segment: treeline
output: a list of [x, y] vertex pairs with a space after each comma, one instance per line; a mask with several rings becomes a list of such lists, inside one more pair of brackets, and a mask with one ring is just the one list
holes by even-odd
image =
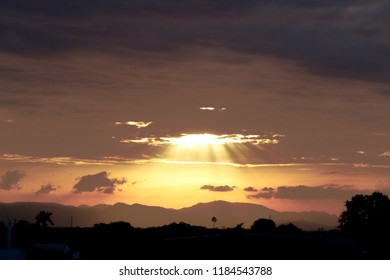
[[[77, 227], [66, 227], [66, 228], [43, 226], [22, 221], [16, 222], [13, 228], [12, 247], [27, 251], [27, 259], [49, 259], [68, 258], [68, 255], [54, 254], [47, 252], [39, 252], [33, 247], [37, 244], [66, 244], [72, 252], [79, 252], [82, 259], [202, 259], [267, 259], [272, 258], [276, 259], [290, 258], [297, 259], [315, 255], [319, 258], [333, 258], [331, 254], [346, 255], [338, 242], [334, 242], [337, 232], [329, 231], [306, 232], [301, 230], [292, 224], [287, 224], [276, 226], [272, 220], [266, 219], [259, 219], [248, 229], [242, 228], [242, 224], [232, 228], [221, 229], [217, 228], [209, 228], [182, 223], [173, 223], [159, 227], [139, 228], [133, 227], [130, 223], [121, 221], [106, 224], [102, 223], [96, 224], [92, 227], [81, 228]], [[4, 237], [6, 229], [5, 225], [1, 225], [1, 230]], [[329, 239], [334, 244], [329, 246]]]

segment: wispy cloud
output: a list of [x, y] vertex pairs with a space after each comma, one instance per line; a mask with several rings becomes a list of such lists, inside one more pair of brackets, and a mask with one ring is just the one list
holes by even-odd
[[372, 167], [370, 164], [362, 163], [353, 163], [353, 166], [357, 168], [367, 168]]
[[199, 161], [177, 160], [165, 159], [167, 158], [149, 157], [143, 154], [143, 158], [131, 158], [114, 156], [112, 157], [104, 157], [96, 159], [91, 159], [67, 157], [37, 157], [14, 154], [4, 154], [0, 156], [0, 160], [29, 163], [46, 163], [60, 165], [105, 165], [128, 164], [135, 164], [158, 163], [178, 165], [218, 165], [245, 168], [279, 167], [302, 167], [328, 166], [341, 167], [339, 166], [362, 168], [382, 168], [389, 169], [390, 165], [382, 164], [384, 165], [375, 165], [359, 163], [341, 163], [335, 162], [313, 163], [300, 163], [292, 162], [270, 163], [239, 163], [222, 161], [218, 162], [210, 161]]
[[[140, 163], [138, 164], [149, 163], [161, 163], [177, 165], [216, 165], [236, 167], [243, 168], [252, 168], [273, 167], [298, 167], [307, 166], [310, 164], [288, 163], [276, 163], [262, 164], [264, 163], [256, 164], [246, 164], [230, 162], [216, 161], [198, 161], [176, 160], [164, 159], [158, 158], [153, 159], [138, 160], [133, 162], [136, 163]], [[322, 165], [324, 164], [319, 164]]]
[[151, 146], [162, 146], [170, 144], [169, 141], [164, 140], [164, 138], [150, 137], [144, 137], [140, 138], [124, 139], [123, 139], [118, 142], [124, 143], [128, 143], [145, 144]]
[[61, 165], [110, 165], [118, 163], [118, 158], [107, 158], [109, 157], [98, 159], [85, 159], [70, 157], [37, 157], [24, 155], [14, 154], [4, 154], [0, 156], [0, 160], [12, 161], [16, 162], [37, 163], [47, 163]]
[[203, 106], [205, 107], [201, 107], [198, 109], [205, 111], [214, 111], [220, 113], [226, 111], [227, 109], [226, 107], [222, 107], [218, 108], [210, 106]]
[[109, 173], [104, 171], [99, 173], [91, 175], [86, 175], [77, 179], [79, 180], [73, 187], [74, 192], [77, 193], [87, 192], [91, 192], [95, 191], [108, 194], [112, 194], [115, 190], [118, 185], [123, 185], [128, 181], [124, 178], [120, 179], [114, 178], [109, 178]]
[[340, 161], [340, 158], [338, 157], [327, 156], [321, 155], [323, 156], [306, 156], [294, 157], [293, 159], [298, 161], [313, 162], [332, 161], [330, 162]]
[[200, 188], [202, 190], [208, 190], [214, 192], [229, 192], [234, 190], [235, 186], [227, 186], [229, 185], [219, 186], [205, 185]]
[[390, 156], [390, 151], [386, 151], [382, 153], [378, 156], [384, 157], [382, 156]]
[[153, 122], [149, 121], [151, 122], [135, 121], [127, 121], [125, 122], [115, 122], [116, 125], [125, 125], [134, 126], [138, 128], [143, 128], [147, 127], [153, 123]]

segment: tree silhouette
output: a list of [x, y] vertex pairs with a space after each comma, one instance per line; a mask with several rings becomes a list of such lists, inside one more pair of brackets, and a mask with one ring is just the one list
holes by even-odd
[[351, 200], [347, 200], [345, 203], [346, 210], [341, 213], [339, 220], [339, 228], [344, 231], [359, 236], [366, 236], [370, 237], [374, 235], [376, 237], [385, 236], [390, 233], [390, 200], [387, 195], [378, 192], [374, 192], [370, 195], [365, 195], [359, 194], [352, 197]]
[[51, 217], [52, 213], [47, 211], [40, 211], [36, 217], [35, 218], [36, 222], [35, 224], [39, 226], [46, 227], [48, 226], [48, 223], [51, 223], [49, 224], [54, 225], [53, 220], [52, 222]]
[[213, 224], [213, 228], [215, 228], [215, 224], [217, 221], [217, 219], [214, 215], [211, 220]]

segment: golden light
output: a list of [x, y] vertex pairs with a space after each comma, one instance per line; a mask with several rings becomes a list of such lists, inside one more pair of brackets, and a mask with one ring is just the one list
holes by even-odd
[[[226, 144], [227, 142], [225, 138], [217, 135], [205, 133], [203, 134], [182, 134], [182, 136], [174, 138], [170, 138], [169, 141], [170, 139], [171, 144], [186, 147], [192, 147], [200, 145], [219, 145]], [[167, 138], [163, 138], [164, 140], [168, 140]]]
[[260, 150], [264, 151], [264, 144], [278, 144], [279, 140], [275, 138], [280, 135], [272, 135], [272, 136], [252, 134], [215, 134], [207, 133], [187, 134], [183, 133], [178, 136], [150, 137], [141, 137], [119, 140], [123, 143], [132, 143], [160, 147], [164, 147], [163, 152], [160, 158], [169, 161], [174, 162], [207, 163], [205, 164], [214, 163], [247, 163], [247, 159], [253, 156], [254, 150]]
[[214, 145], [237, 144], [251, 144], [255, 145], [264, 144], [277, 144], [279, 141], [276, 139], [261, 138], [260, 135], [254, 135], [232, 134], [226, 134], [218, 135], [205, 133], [203, 134], [183, 134], [179, 137], [162, 137], [161, 140], [172, 145], [175, 145], [191, 147], [199, 145]]
[[218, 134], [202, 133], [200, 134], [182, 134], [176, 137], [161, 137], [160, 140], [162, 144], [167, 145], [166, 154], [165, 152], [166, 159], [181, 162], [217, 163], [234, 163], [245, 162], [253, 151], [248, 147], [251, 146], [257, 149], [262, 149], [261, 144], [276, 144], [278, 140], [275, 139], [263, 138], [259, 135], [227, 134]]

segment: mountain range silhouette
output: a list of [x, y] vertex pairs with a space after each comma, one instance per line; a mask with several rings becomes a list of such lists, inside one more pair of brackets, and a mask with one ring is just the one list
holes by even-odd
[[[113, 205], [101, 204], [90, 206], [83, 205], [79, 206], [68, 206], [55, 203], [31, 202], [0, 203], [0, 208], [5, 209], [9, 217], [13, 220], [25, 220], [29, 222], [34, 222], [35, 215], [41, 211], [49, 211], [53, 213], [52, 219], [55, 227], [90, 227], [98, 223], [108, 223], [118, 221], [122, 221], [129, 222], [132, 226], [141, 228], [162, 226], [174, 222], [184, 222], [192, 225], [212, 227], [211, 217], [215, 216], [218, 221], [215, 225], [220, 228], [230, 228], [242, 223], [244, 228], [248, 228], [252, 225], [254, 221], [260, 218], [270, 218], [277, 224], [293, 223], [304, 230], [331, 229], [336, 228], [338, 223], [338, 217], [325, 212], [312, 211], [298, 212], [282, 212], [271, 209], [261, 205], [248, 203], [234, 203], [219, 200], [205, 203], [199, 203], [192, 206], [179, 209], [174, 209], [136, 204], [117, 203]], [[0, 221], [6, 222], [6, 216], [2, 217], [0, 213]]]

